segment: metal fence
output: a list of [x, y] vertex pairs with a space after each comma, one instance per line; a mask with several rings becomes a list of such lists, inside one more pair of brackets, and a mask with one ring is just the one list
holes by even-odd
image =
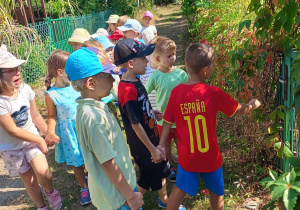
[[80, 16], [68, 16], [64, 18], [54, 19], [47, 18], [45, 21], [39, 22], [34, 25], [29, 25], [30, 28], [35, 30], [40, 37], [42, 41], [41, 46], [33, 46], [31, 54], [25, 66], [24, 65], [23, 77], [26, 83], [33, 83], [41, 77], [45, 75], [47, 71], [46, 67], [46, 63], [47, 59], [53, 50], [58, 49], [64, 50], [72, 53], [72, 48], [67, 42], [71, 35], [73, 31], [77, 28], [84, 28], [91, 34], [95, 33], [98, 28], [106, 28], [109, 26], [105, 22], [113, 11], [106, 11], [102, 12], [88, 14]]
[[[280, 102], [284, 107], [284, 119], [282, 135], [282, 139], [285, 144], [290, 146], [291, 151], [295, 157], [300, 158], [300, 142], [299, 133], [300, 127], [297, 123], [294, 105], [295, 101], [294, 100], [294, 91], [296, 84], [300, 84], [300, 78], [296, 81], [291, 81], [291, 72], [293, 61], [296, 57], [300, 55], [300, 52], [293, 52], [289, 55], [284, 55], [281, 72], [280, 77], [280, 82], [278, 87]], [[281, 170], [285, 172], [289, 170], [289, 159], [281, 159]]]

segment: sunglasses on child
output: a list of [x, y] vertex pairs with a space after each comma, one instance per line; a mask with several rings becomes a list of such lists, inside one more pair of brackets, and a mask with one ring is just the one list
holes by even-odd
[[9, 69], [2, 70], [2, 73], [17, 74], [18, 72], [22, 72], [22, 69], [19, 65], [19, 67], [17, 67]]

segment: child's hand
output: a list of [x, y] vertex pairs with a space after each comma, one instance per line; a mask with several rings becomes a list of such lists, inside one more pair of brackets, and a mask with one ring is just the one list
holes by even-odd
[[255, 109], [259, 107], [260, 105], [261, 107], [261, 102], [256, 99], [252, 99], [248, 104], [249, 105], [251, 105], [253, 109]]
[[54, 144], [59, 142], [60, 138], [53, 132], [47, 132], [45, 136], [45, 140], [46, 142], [49, 147], [53, 146]]
[[143, 199], [143, 195], [139, 192], [134, 192], [134, 195], [132, 199], [128, 200], [127, 201], [128, 204], [131, 210], [137, 210], [142, 207], [144, 203]]
[[157, 110], [152, 111], [154, 112], [156, 120], [158, 121], [162, 120], [163, 115], [161, 111]]
[[163, 161], [165, 156], [164, 154], [160, 149], [156, 147], [154, 151], [152, 152], [151, 153], [153, 162], [156, 163], [158, 163], [162, 161], [162, 159]]
[[38, 145], [43, 153], [46, 154], [48, 152], [48, 148], [46, 143], [44, 139], [41, 137], [41, 140], [38, 144]]

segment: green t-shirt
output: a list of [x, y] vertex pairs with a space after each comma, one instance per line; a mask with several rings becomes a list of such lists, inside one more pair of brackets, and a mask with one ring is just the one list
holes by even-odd
[[114, 210], [120, 208], [126, 201], [125, 197], [120, 192], [110, 180], [103, 169], [100, 165], [113, 158], [123, 174], [128, 183], [133, 190], [136, 186], [136, 175], [129, 155], [129, 151], [119, 125], [114, 116], [110, 111], [108, 107], [105, 103], [90, 98], [84, 99], [79, 98], [75, 101], [78, 103], [76, 121], [76, 126], [78, 138], [81, 148], [86, 168], [88, 172], [88, 184], [92, 202], [97, 209], [110, 209]]
[[[156, 98], [157, 110], [162, 111], [160, 112], [164, 113], [169, 100], [170, 95], [173, 88], [180, 84], [184, 83], [187, 81], [188, 77], [187, 73], [184, 70], [176, 68], [172, 72], [168, 73], [164, 73], [158, 70], [153, 73], [149, 78], [145, 86], [146, 90], [148, 94], [152, 92], [154, 89], [156, 92]], [[158, 125], [162, 126], [163, 122], [163, 120], [156, 122], [159, 124]], [[171, 127], [176, 128], [175, 124]]]

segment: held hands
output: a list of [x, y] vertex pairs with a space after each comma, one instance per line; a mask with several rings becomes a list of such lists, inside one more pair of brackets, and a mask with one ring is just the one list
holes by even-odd
[[46, 142], [49, 147], [53, 146], [54, 144], [59, 142], [60, 138], [53, 132], [47, 132], [45, 136], [45, 140]]
[[256, 99], [253, 99], [247, 104], [252, 106], [252, 109], [255, 109], [259, 107], [260, 105], [261, 107], [261, 102]]
[[127, 200], [127, 202], [131, 210], [137, 210], [142, 207], [144, 203], [143, 199], [143, 195], [139, 192], [134, 192], [134, 196], [131, 199]]
[[151, 152], [152, 157], [152, 161], [155, 163], [158, 163], [164, 160], [166, 160], [166, 157], [165, 148], [160, 145], [159, 145], [155, 148], [154, 152]]
[[153, 111], [156, 119], [158, 121], [162, 120], [163, 115], [161, 111], [157, 110], [155, 110]]
[[38, 144], [38, 145], [43, 153], [46, 154], [48, 152], [48, 148], [46, 143], [44, 139], [41, 137], [41, 139], [39, 143]]

